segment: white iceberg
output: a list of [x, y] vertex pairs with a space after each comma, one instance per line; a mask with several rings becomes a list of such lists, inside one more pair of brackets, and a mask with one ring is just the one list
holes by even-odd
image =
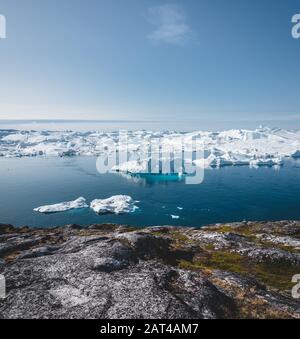
[[171, 218], [174, 219], [180, 219], [180, 216], [175, 215], [171, 215]]
[[50, 213], [55, 213], [69, 211], [69, 210], [87, 208], [88, 206], [86, 203], [86, 199], [82, 197], [79, 198], [73, 201], [64, 202], [56, 204], [42, 206], [34, 209], [34, 211], [47, 214]]
[[94, 210], [95, 213], [100, 214], [118, 214], [131, 213], [140, 207], [134, 205], [139, 202], [134, 200], [129, 196], [123, 195], [117, 195], [111, 197], [107, 199], [97, 199], [92, 201], [90, 205], [90, 208]]
[[[158, 173], [162, 170], [158, 166], [156, 160], [150, 163], [149, 159], [160, 153], [164, 157], [173, 152], [177, 169], [179, 160], [183, 152], [183, 139], [184, 141], [184, 157], [186, 161], [194, 164], [200, 167], [213, 167], [249, 165], [254, 166], [272, 166], [280, 164], [284, 158], [300, 158], [300, 131], [293, 131], [281, 129], [260, 128], [253, 130], [240, 129], [216, 132], [198, 131], [187, 133], [165, 131], [161, 132], [143, 131], [129, 131], [123, 144], [120, 140], [118, 132], [104, 132], [44, 131], [32, 131], [0, 130], [0, 156], [6, 157], [39, 156], [49, 157], [70, 156], [79, 156], [83, 155], [108, 157], [116, 151], [115, 146], [119, 147], [118, 152], [128, 151], [130, 154], [129, 159], [122, 159], [121, 164], [117, 166], [115, 160], [112, 166], [114, 171], [131, 174], [148, 173], [151, 164], [151, 173]], [[199, 142], [196, 146], [200, 154], [204, 151], [204, 159], [195, 159], [190, 155], [193, 150], [192, 141], [195, 137]], [[167, 164], [171, 162], [167, 160], [163, 165], [162, 173], [168, 173]]]

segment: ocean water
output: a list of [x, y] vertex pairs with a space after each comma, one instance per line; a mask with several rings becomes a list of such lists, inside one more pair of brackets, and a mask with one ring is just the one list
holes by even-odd
[[[300, 219], [300, 161], [287, 161], [281, 169], [265, 167], [257, 169], [246, 167], [230, 167], [206, 170], [203, 183], [198, 185], [187, 185], [177, 177], [151, 176], [142, 178], [112, 174], [99, 174], [96, 169], [96, 157], [72, 157], [70, 158], [28, 158], [14, 159], [0, 158], [0, 223], [10, 223], [17, 226], [50, 227], [74, 223], [84, 225], [95, 223], [116, 223], [136, 226], [175, 225], [200, 227], [208, 224], [246, 220], [287, 220]], [[117, 194], [127, 194], [140, 201], [139, 205], [140, 209], [134, 213], [122, 215], [96, 215], [91, 209], [76, 210], [63, 213], [43, 215], [32, 210], [38, 206], [72, 200], [82, 196], [89, 200], [107, 198]], [[178, 216], [180, 219], [173, 219], [172, 215]]]

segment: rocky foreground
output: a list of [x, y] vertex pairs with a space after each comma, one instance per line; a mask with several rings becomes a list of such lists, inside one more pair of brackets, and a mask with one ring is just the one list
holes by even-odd
[[52, 229], [32, 229], [28, 228], [16, 229], [9, 225], [0, 225], [0, 274], [5, 275], [7, 286], [7, 298], [0, 301], [0, 318], [95, 318], [99, 319], [146, 318], [164, 319], [181, 318], [185, 319], [220, 318], [300, 318], [300, 301], [292, 298], [291, 293], [293, 276], [300, 273], [300, 222], [245, 222], [241, 223], [219, 225], [200, 229], [169, 227], [158, 227], [143, 229], [136, 229], [111, 225], [93, 225], [85, 229], [75, 225]]

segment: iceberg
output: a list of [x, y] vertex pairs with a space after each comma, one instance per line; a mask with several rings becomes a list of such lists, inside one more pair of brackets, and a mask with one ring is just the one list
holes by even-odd
[[73, 201], [64, 202], [56, 204], [42, 206], [34, 209], [34, 211], [45, 214], [63, 212], [75, 209], [80, 209], [89, 207], [86, 203], [86, 199], [82, 197], [79, 198]]
[[[123, 144], [118, 132], [105, 132], [96, 131], [86, 132], [64, 131], [36, 131], [0, 130], [0, 157], [29, 157], [33, 156], [54, 157], [85, 156], [102, 156], [107, 157], [114, 153], [117, 145], [119, 153], [126, 150], [131, 155], [125, 159], [120, 156], [120, 164], [115, 167], [116, 163], [112, 164], [113, 171], [132, 174], [148, 173], [150, 164], [149, 159], [162, 152], [162, 158], [173, 152], [174, 161], [178, 163], [178, 159], [182, 154], [184, 142], [185, 161], [200, 167], [209, 168], [228, 166], [273, 166], [280, 165], [285, 158], [300, 158], [300, 131], [295, 130], [273, 129], [262, 127], [253, 130], [239, 129], [218, 132], [198, 131], [185, 133], [166, 131], [162, 132], [144, 131], [128, 131]], [[191, 155], [192, 151], [204, 151], [204, 159], [194, 159]], [[196, 138], [199, 142], [194, 150], [191, 142]], [[157, 164], [153, 162], [152, 173], [159, 170]]]
[[129, 196], [123, 195], [117, 195], [111, 197], [107, 199], [97, 199], [92, 201], [90, 205], [90, 208], [94, 210], [95, 213], [100, 214], [118, 214], [131, 213], [140, 207], [134, 205], [139, 202], [134, 200]]

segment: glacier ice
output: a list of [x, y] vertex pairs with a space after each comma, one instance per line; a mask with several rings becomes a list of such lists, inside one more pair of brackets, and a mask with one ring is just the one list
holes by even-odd
[[[126, 143], [119, 143], [119, 132], [107, 132], [95, 131], [87, 132], [65, 131], [32, 131], [0, 130], [0, 157], [18, 157], [29, 156], [60, 157], [85, 155], [86, 156], [109, 156], [117, 144], [120, 152], [125, 149], [136, 157], [121, 161], [118, 165], [113, 167], [113, 171], [132, 173], [147, 173], [149, 164], [149, 149], [154, 154], [158, 153], [160, 148], [166, 153], [174, 152], [175, 158], [181, 155], [184, 138], [186, 152], [185, 157], [186, 162], [191, 162], [195, 165], [201, 167], [243, 166], [269, 166], [280, 165], [285, 158], [300, 158], [300, 131], [296, 131], [280, 129], [273, 129], [261, 127], [255, 130], [233, 130], [216, 132], [198, 131], [185, 133], [169, 131], [160, 132], [144, 131], [129, 131], [126, 136]], [[205, 156], [201, 159], [192, 159], [191, 152], [191, 142], [195, 137], [202, 142], [197, 147], [204, 151]]]

